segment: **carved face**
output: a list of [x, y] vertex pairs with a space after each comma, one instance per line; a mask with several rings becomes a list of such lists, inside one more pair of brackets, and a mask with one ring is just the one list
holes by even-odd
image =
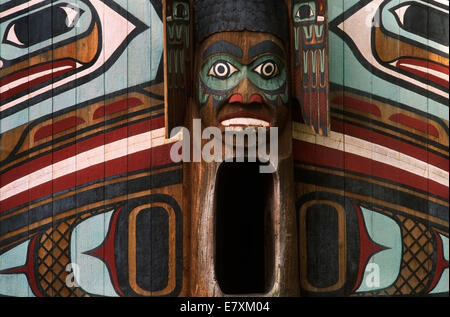
[[289, 96], [287, 77], [286, 50], [282, 42], [276, 37], [268, 33], [246, 32], [224, 32], [215, 34], [206, 39], [200, 46], [196, 58], [198, 90], [198, 102], [200, 109], [200, 114], [204, 125], [219, 127], [223, 132], [226, 128], [237, 130], [244, 129], [248, 127], [282, 127], [287, 117]]

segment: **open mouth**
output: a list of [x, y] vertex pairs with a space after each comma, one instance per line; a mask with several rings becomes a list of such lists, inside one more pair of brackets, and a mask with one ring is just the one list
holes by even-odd
[[393, 66], [403, 70], [437, 84], [442, 87], [449, 88], [449, 71], [448, 67], [438, 64], [429, 61], [411, 58], [402, 58], [390, 64]]
[[219, 119], [221, 126], [225, 128], [225, 131], [242, 131], [247, 128], [270, 128], [271, 124], [269, 119], [261, 115], [253, 113], [243, 112], [233, 113], [223, 116]]
[[222, 163], [219, 169], [216, 180], [215, 205], [215, 270], [217, 281], [222, 292], [226, 294], [259, 294], [268, 292], [272, 287], [274, 280], [274, 247], [274, 237], [275, 181], [272, 174], [259, 173], [259, 162], [245, 162], [241, 163]]
[[0, 101], [6, 100], [14, 96], [43, 83], [50, 81], [57, 77], [67, 73], [81, 66], [82, 65], [72, 60], [66, 59], [58, 61], [51, 62], [31, 67], [12, 74], [0, 80]]

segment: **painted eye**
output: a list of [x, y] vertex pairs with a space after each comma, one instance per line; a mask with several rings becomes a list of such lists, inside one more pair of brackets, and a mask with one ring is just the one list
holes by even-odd
[[77, 7], [69, 4], [62, 4], [46, 8], [42, 10], [16, 20], [10, 24], [5, 32], [3, 43], [8, 43], [20, 47], [28, 47], [45, 41], [71, 31], [76, 24], [83, 13], [83, 11]]
[[178, 4], [176, 7], [175, 16], [178, 18], [183, 18], [187, 15], [186, 12], [185, 8], [183, 4]]
[[270, 79], [276, 76], [279, 72], [278, 67], [276, 63], [272, 61], [267, 61], [257, 66], [254, 70], [258, 74], [265, 79]]
[[306, 4], [301, 6], [300, 6], [296, 14], [296, 17], [302, 20], [304, 19], [308, 19], [314, 17], [315, 14], [312, 7], [308, 4]]
[[188, 1], [182, 2], [174, 1], [173, 4], [173, 16], [174, 20], [184, 21], [188, 21], [189, 19], [189, 6]]
[[216, 61], [211, 67], [209, 71], [208, 75], [215, 77], [219, 79], [226, 79], [230, 77], [233, 74], [238, 71], [233, 65], [228, 62], [224, 61]]
[[428, 6], [412, 2], [407, 4], [401, 5], [391, 9], [399, 24], [402, 28], [409, 32], [420, 36], [429, 40], [431, 40], [446, 46], [449, 46], [449, 39], [448, 35], [449, 31], [449, 17], [448, 12], [444, 12]]
[[25, 45], [20, 38], [20, 34], [16, 31], [16, 24], [13, 24], [9, 29], [5, 37], [4, 42], [6, 42], [6, 41], [17, 45], [18, 46], [23, 46]]

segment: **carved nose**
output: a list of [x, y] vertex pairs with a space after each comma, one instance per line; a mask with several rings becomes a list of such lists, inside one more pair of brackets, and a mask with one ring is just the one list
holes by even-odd
[[263, 103], [264, 101], [259, 89], [249, 82], [248, 78], [245, 78], [234, 91], [229, 99], [229, 103], [240, 103], [244, 104], [257, 103]]

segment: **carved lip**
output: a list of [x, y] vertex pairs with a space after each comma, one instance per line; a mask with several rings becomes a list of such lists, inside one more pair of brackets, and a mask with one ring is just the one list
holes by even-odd
[[31, 67], [24, 70], [19, 71], [1, 79], [0, 80], [0, 100], [3, 101], [15, 95], [39, 85], [71, 71], [82, 65], [71, 59], [64, 59], [58, 61], [50, 62]]
[[271, 127], [271, 120], [265, 116], [260, 114], [249, 112], [235, 112], [225, 115], [221, 116], [218, 120], [222, 126], [254, 126]]
[[396, 61], [390, 64], [400, 69], [408, 72], [412, 74], [423, 78], [444, 87], [449, 88], [449, 71], [448, 67], [429, 61], [420, 59], [410, 58], [401, 58]]

